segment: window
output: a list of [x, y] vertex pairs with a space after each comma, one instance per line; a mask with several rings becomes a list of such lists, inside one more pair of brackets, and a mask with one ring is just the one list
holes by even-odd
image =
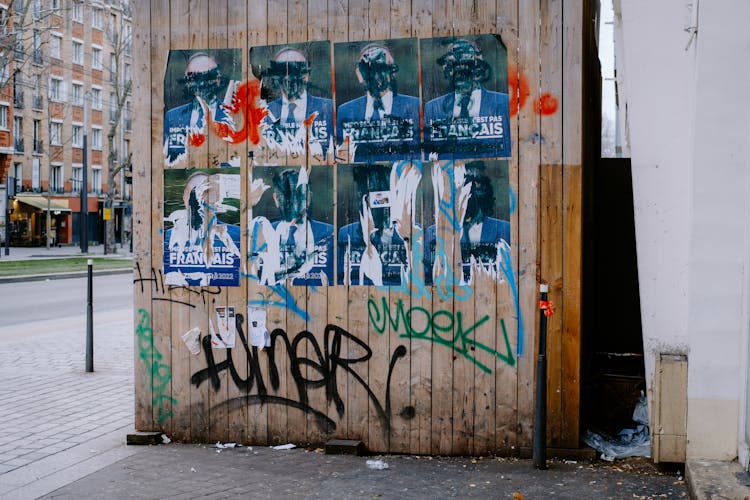
[[92, 25], [94, 28], [101, 29], [102, 27], [102, 8], [98, 7], [94, 7], [92, 11]]
[[61, 1], [59, 0], [51, 0], [50, 2], [52, 10], [59, 10], [61, 7]]
[[64, 101], [66, 96], [65, 97], [65, 92], [64, 83], [62, 79], [57, 77], [52, 77], [50, 80], [49, 94], [49, 98], [54, 101]]
[[92, 87], [91, 92], [91, 105], [93, 109], [102, 110], [102, 104], [101, 89]]
[[23, 108], [24, 104], [23, 79], [22, 74], [19, 70], [14, 73], [14, 85], [13, 90], [14, 94], [14, 108]]
[[20, 163], [14, 163], [14, 176], [16, 184], [16, 192], [21, 192], [22, 186], [22, 164]]
[[93, 193], [102, 193], [102, 184], [101, 167], [92, 167], [92, 175], [91, 184]]
[[84, 7], [83, 2], [77, 1], [73, 1], [73, 7], [72, 16], [74, 21], [79, 22], [83, 22], [83, 13]]
[[109, 24], [108, 28], [109, 40], [112, 45], [117, 45], [118, 39], [118, 34], [119, 32], [117, 18], [116, 14], [111, 13], [109, 19]]
[[41, 120], [33, 120], [33, 153], [42, 153], [41, 128]]
[[117, 75], [118, 71], [116, 54], [112, 53], [110, 55], [110, 63], [109, 67], [110, 77], [110, 83], [117, 83]]
[[50, 37], [50, 56], [57, 59], [61, 58], [62, 37], [56, 34], [52, 34]]
[[82, 84], [78, 83], [72, 83], [72, 101], [74, 105], [79, 106], [83, 106], [83, 89]]
[[116, 118], [117, 110], [116, 95], [112, 92], [110, 92], [109, 97], [109, 121], [111, 122], [115, 122]]
[[83, 126], [75, 124], [72, 127], [72, 146], [80, 148], [83, 147]]
[[92, 47], [92, 68], [100, 70], [103, 69], [102, 64], [102, 52], [100, 48]]
[[123, 82], [126, 86], [131, 80], [131, 68], [129, 63], [125, 63], [123, 68], [124, 70], [124, 78]]
[[82, 184], [83, 176], [83, 171], [82, 166], [78, 165], [73, 165], [72, 170], [72, 192], [80, 192]]
[[0, 81], [6, 82], [9, 80], [10, 74], [10, 66], [9, 64], [5, 64], [1, 66], [0, 67]]
[[23, 135], [23, 120], [21, 116], [14, 116], [14, 127], [13, 131], [14, 145], [14, 150], [17, 152], [24, 152]]
[[15, 35], [14, 56], [17, 60], [22, 61], [25, 57], [25, 51], [24, 47], [23, 38], [24, 30], [20, 25], [16, 24], [15, 28]]
[[50, 168], [50, 191], [59, 193], [63, 192], [63, 169], [62, 165], [52, 165]]
[[41, 46], [42, 44], [40, 31], [34, 28], [33, 32], [32, 49], [32, 53], [33, 63], [38, 64], [42, 64], [43, 60]]
[[99, 128], [92, 128], [91, 145], [92, 149], [97, 150], [102, 150], [102, 130]]
[[132, 129], [132, 123], [130, 103], [129, 101], [125, 103], [124, 114], [124, 130], [127, 131], [131, 131]]
[[132, 51], [132, 28], [130, 24], [126, 23], [123, 27], [123, 50], [126, 55], [131, 55]]
[[42, 8], [42, 4], [41, 0], [33, 0], [32, 9], [32, 14], [34, 19], [39, 19], [41, 18]]
[[0, 128], [3, 129], [8, 129], [8, 106], [4, 104], [0, 104]]
[[62, 129], [63, 125], [59, 122], [50, 122], [50, 144], [53, 145], [58, 146], [62, 145]]
[[41, 87], [40, 81], [40, 77], [38, 74], [34, 74], [32, 78], [33, 83], [32, 86], [33, 90], [32, 101], [32, 109], [42, 109], [42, 97], [39, 92]]
[[72, 45], [72, 63], [82, 65], [83, 63], [83, 45], [81, 42], [73, 40]]

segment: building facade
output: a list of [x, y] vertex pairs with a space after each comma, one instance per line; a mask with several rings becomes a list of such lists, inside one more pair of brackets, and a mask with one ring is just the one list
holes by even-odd
[[[90, 243], [104, 241], [105, 223], [114, 224], [116, 242], [129, 241], [129, 186], [126, 182], [127, 162], [130, 151], [131, 113], [130, 83], [131, 73], [131, 15], [129, 1], [17, 0], [8, 5], [0, 5], [7, 20], [5, 29], [12, 44], [12, 61], [7, 66], [7, 84], [0, 105], [0, 170], [14, 181], [15, 198], [10, 200], [8, 217], [10, 242], [14, 245], [78, 244], [83, 233]], [[84, 233], [81, 226], [82, 189], [87, 192], [87, 226]], [[110, 169], [117, 172], [112, 179], [109, 173]]]

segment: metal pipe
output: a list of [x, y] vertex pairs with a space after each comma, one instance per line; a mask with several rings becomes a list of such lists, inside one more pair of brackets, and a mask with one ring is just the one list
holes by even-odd
[[546, 403], [547, 387], [547, 364], [546, 355], [547, 333], [547, 316], [545, 308], [541, 307], [542, 304], [546, 304], [548, 299], [548, 284], [540, 284], [540, 328], [537, 363], [536, 376], [535, 410], [534, 425], [533, 452], [533, 464], [536, 469], [547, 469], [546, 460], [546, 419], [547, 407]]
[[87, 284], [87, 312], [86, 335], [86, 372], [94, 372], [93, 361], [93, 281], [93, 264], [92, 259], [88, 259], [87, 264], [88, 269]]

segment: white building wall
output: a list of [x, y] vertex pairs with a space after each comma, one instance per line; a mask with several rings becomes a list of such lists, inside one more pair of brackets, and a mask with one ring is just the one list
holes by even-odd
[[[745, 21], [750, 18], [750, 3], [745, 0], [702, 1], [668, 0], [619, 0], [620, 24], [617, 28], [618, 76], [625, 79], [620, 89], [621, 109], [626, 105], [632, 161], [637, 247], [647, 383], [653, 389], [655, 358], [661, 352], [688, 353], [688, 458], [734, 459], [743, 443], [744, 397], [747, 372], [749, 235], [750, 215], [750, 65], [750, 32]], [[697, 35], [691, 40], [692, 28], [697, 28]]]

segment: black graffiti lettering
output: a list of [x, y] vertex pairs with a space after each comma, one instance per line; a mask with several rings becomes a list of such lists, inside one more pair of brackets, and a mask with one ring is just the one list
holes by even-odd
[[[288, 364], [288, 372], [296, 389], [296, 397], [271, 394], [261, 372], [258, 349], [248, 345], [243, 329], [244, 315], [236, 314], [237, 333], [248, 360], [249, 372], [247, 378], [243, 378], [237, 371], [232, 358], [232, 350], [226, 350], [227, 360], [216, 362], [209, 337], [204, 337], [203, 344], [207, 367], [193, 374], [191, 381], [197, 388], [208, 379], [216, 392], [222, 387], [219, 372], [227, 369], [234, 384], [248, 395], [228, 400], [227, 405], [232, 409], [251, 404], [276, 404], [290, 406], [314, 416], [320, 428], [325, 432], [331, 432], [336, 429], [335, 422], [318, 409], [311, 407], [309, 401], [309, 390], [324, 388], [327, 403], [333, 403], [340, 418], [345, 412], [345, 405], [337, 386], [339, 372], [345, 372], [364, 388], [382, 424], [384, 435], [389, 438], [392, 415], [390, 386], [393, 372], [398, 361], [406, 355], [407, 351], [403, 345], [397, 347], [391, 356], [387, 376], [384, 404], [355, 369], [355, 365], [369, 362], [373, 352], [367, 344], [341, 327], [330, 324], [325, 327], [322, 349], [314, 335], [305, 329], [292, 338], [283, 329], [275, 329], [271, 334], [270, 347], [265, 350], [268, 361], [268, 374], [271, 392], [277, 393], [280, 387], [279, 360], [284, 356]], [[414, 408], [408, 405], [397, 414], [403, 418], [410, 419], [415, 415]], [[349, 350], [355, 353], [347, 357], [342, 357], [343, 340], [349, 341]]]
[[174, 298], [168, 293], [177, 290], [185, 290], [191, 294], [196, 295], [200, 297], [205, 306], [208, 302], [209, 297], [221, 294], [221, 288], [217, 286], [210, 286], [192, 287], [181, 285], [165, 285], [164, 276], [161, 269], [157, 270], [151, 267], [150, 277], [144, 277], [141, 270], [140, 264], [136, 262], [135, 276], [133, 281], [134, 285], [140, 284], [140, 289], [143, 294], [146, 290], [144, 283], [150, 283], [152, 294], [151, 301], [162, 301], [186, 306], [192, 308], [196, 308], [196, 304], [192, 304], [187, 301]]

